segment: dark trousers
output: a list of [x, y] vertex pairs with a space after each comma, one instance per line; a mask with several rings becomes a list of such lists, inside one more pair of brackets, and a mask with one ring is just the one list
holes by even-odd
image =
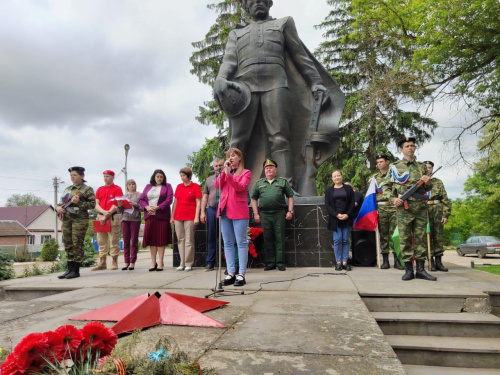
[[207, 265], [215, 266], [216, 251], [218, 231], [218, 220], [216, 216], [217, 209], [215, 208], [207, 207], [207, 234], [208, 238], [207, 245]]
[[260, 213], [261, 221], [261, 225], [263, 230], [264, 244], [266, 255], [267, 266], [273, 267], [275, 266], [282, 267], [280, 266], [286, 267], [285, 256], [285, 233], [286, 223], [285, 212], [270, 213], [262, 212]]
[[121, 225], [122, 225], [123, 244], [124, 260], [125, 263], [135, 263], [137, 259], [138, 247], [138, 239], [141, 222], [139, 221], [122, 221]]

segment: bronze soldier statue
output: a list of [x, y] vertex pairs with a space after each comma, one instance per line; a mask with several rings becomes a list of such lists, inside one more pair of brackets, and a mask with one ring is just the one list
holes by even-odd
[[[214, 86], [215, 98], [230, 120], [231, 147], [239, 148], [244, 154], [246, 167], [252, 171], [252, 185], [262, 176], [261, 160], [268, 154], [280, 165], [281, 173], [297, 192], [296, 180], [306, 177], [310, 183], [301, 189], [309, 194], [315, 193], [314, 177], [320, 164], [338, 149], [338, 124], [345, 101], [344, 96], [330, 75], [314, 58], [300, 40], [293, 19], [289, 17], [276, 19], [270, 17], [269, 11], [274, 2], [270, 0], [245, 0], [243, 4], [252, 18], [252, 22], [238, 26], [230, 32], [223, 61]], [[322, 114], [317, 120], [312, 133], [308, 126], [315, 100], [319, 100]], [[313, 153], [307, 158], [304, 148], [306, 138], [312, 146]], [[306, 165], [313, 165], [313, 171], [306, 171]]]

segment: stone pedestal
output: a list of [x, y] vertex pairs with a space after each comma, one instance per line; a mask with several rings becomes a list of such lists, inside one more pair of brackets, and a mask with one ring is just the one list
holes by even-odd
[[[293, 220], [287, 222], [286, 235], [286, 262], [288, 267], [332, 267], [336, 264], [332, 245], [333, 243], [332, 232], [327, 229], [328, 219], [328, 214], [324, 204], [324, 197], [316, 197], [302, 198], [298, 197], [295, 204]], [[206, 266], [207, 246], [207, 226], [201, 223], [196, 227], [195, 240], [195, 260], [194, 267], [202, 267]], [[265, 257], [262, 235], [254, 241], [258, 255], [256, 259], [249, 255], [248, 267], [265, 267]], [[177, 239], [174, 235], [173, 267], [179, 266], [180, 260], [177, 245]], [[225, 267], [224, 257], [222, 253], [222, 266]], [[250, 226], [259, 226], [259, 225], [250, 221]]]

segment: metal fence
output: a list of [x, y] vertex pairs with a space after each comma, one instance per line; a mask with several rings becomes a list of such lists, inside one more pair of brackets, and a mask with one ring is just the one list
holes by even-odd
[[[0, 252], [6, 255], [10, 258], [14, 260], [17, 258], [22, 256], [25, 252], [25, 245], [4, 245], [0, 247]], [[33, 260], [40, 256], [41, 250], [43, 245], [26, 245], [26, 256], [29, 260]]]

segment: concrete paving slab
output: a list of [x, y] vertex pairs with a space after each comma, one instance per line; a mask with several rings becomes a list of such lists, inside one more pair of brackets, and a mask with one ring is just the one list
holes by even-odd
[[203, 368], [216, 368], [219, 375], [251, 375], [304, 374], [353, 375], [367, 374], [374, 375], [402, 375], [407, 374], [397, 358], [348, 356], [324, 355], [299, 354], [295, 353], [257, 352], [252, 351], [244, 352], [237, 350], [211, 350], [198, 360]]
[[366, 312], [362, 312], [357, 308], [344, 308], [333, 311], [331, 315], [319, 318], [315, 315], [285, 314], [247, 314], [233, 326], [234, 330], [228, 330], [220, 341], [214, 345], [218, 349], [248, 351], [285, 352], [290, 353], [321, 354], [372, 356], [395, 357], [392, 349], [377, 325], [363, 322], [366, 317]]
[[48, 301], [44, 302], [24, 301], [14, 301], [10, 302], [6, 301], [0, 304], [0, 323], [7, 322], [14, 320], [18, 320], [27, 316], [37, 314], [45, 311], [54, 309], [64, 305], [66, 303], [59, 301]]

